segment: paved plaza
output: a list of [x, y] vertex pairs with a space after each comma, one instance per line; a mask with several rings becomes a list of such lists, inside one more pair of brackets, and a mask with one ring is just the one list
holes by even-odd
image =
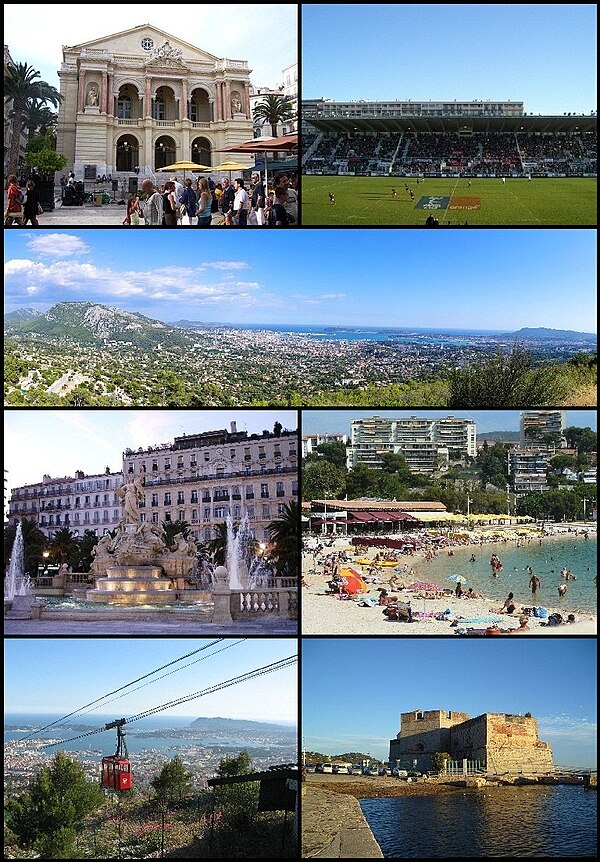
[[121, 226], [126, 214], [126, 204], [111, 203], [100, 206], [89, 205], [64, 207], [59, 205], [51, 212], [44, 212], [38, 219], [40, 227], [85, 226], [91, 225], [100, 226]]

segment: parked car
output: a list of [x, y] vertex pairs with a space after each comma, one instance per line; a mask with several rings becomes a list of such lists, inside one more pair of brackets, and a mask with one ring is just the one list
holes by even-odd
[[305, 768], [306, 772], [311, 773], [315, 773], [316, 771], [316, 765], [314, 764], [305, 764]]
[[324, 773], [329, 773], [329, 774], [333, 773], [333, 768], [332, 764], [323, 764], [322, 766], [322, 770], [320, 770]]
[[379, 775], [379, 771], [378, 767], [374, 766], [368, 766], [363, 769], [363, 774], [369, 776], [377, 776]]
[[322, 763], [317, 763], [315, 767], [315, 772], [320, 773], [324, 772], [323, 771], [324, 764]]
[[409, 774], [407, 770], [398, 769], [396, 773], [397, 777], [402, 779], [406, 778], [410, 775]]
[[421, 777], [422, 775], [423, 774], [419, 771], [415, 770], [409, 770], [408, 772], [408, 776], [411, 777]]
[[336, 774], [348, 774], [348, 769], [346, 765], [337, 764], [333, 764], [333, 773]]
[[391, 768], [387, 767], [382, 767], [378, 770], [378, 774], [381, 776], [391, 776], [392, 772]]
[[353, 764], [350, 770], [350, 774], [355, 775], [362, 775], [363, 773], [363, 769], [361, 765], [359, 764]]

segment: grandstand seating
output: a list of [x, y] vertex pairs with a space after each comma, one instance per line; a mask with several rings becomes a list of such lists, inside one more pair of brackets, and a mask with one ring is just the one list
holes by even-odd
[[305, 172], [412, 175], [421, 173], [439, 175], [521, 176], [531, 174], [538, 176], [561, 174], [572, 176], [595, 173], [597, 137], [595, 132], [562, 133], [480, 132], [405, 132], [344, 132], [337, 134], [323, 133], [316, 147], [317, 136], [310, 133], [303, 137], [303, 150], [307, 156], [302, 164]]

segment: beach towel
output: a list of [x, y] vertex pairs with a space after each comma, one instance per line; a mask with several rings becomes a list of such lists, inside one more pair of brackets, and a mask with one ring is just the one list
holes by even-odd
[[496, 615], [494, 616], [478, 618], [464, 618], [462, 617], [458, 618], [459, 625], [462, 626], [465, 624], [493, 623], [501, 622], [504, 620], [501, 616]]

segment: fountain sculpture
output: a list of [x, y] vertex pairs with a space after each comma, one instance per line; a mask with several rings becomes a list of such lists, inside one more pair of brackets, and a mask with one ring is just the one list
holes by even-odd
[[93, 550], [94, 559], [91, 570], [95, 578], [95, 588], [86, 590], [86, 599], [92, 602], [122, 605], [147, 605], [166, 604], [179, 597], [179, 591], [184, 589], [186, 580], [196, 581], [197, 572], [196, 547], [192, 539], [189, 543], [182, 534], [176, 535], [177, 546], [173, 549], [168, 548], [158, 526], [141, 520], [139, 506], [143, 493], [144, 476], [133, 477], [116, 492], [124, 501], [124, 516], [116, 527], [116, 536], [104, 535]]

